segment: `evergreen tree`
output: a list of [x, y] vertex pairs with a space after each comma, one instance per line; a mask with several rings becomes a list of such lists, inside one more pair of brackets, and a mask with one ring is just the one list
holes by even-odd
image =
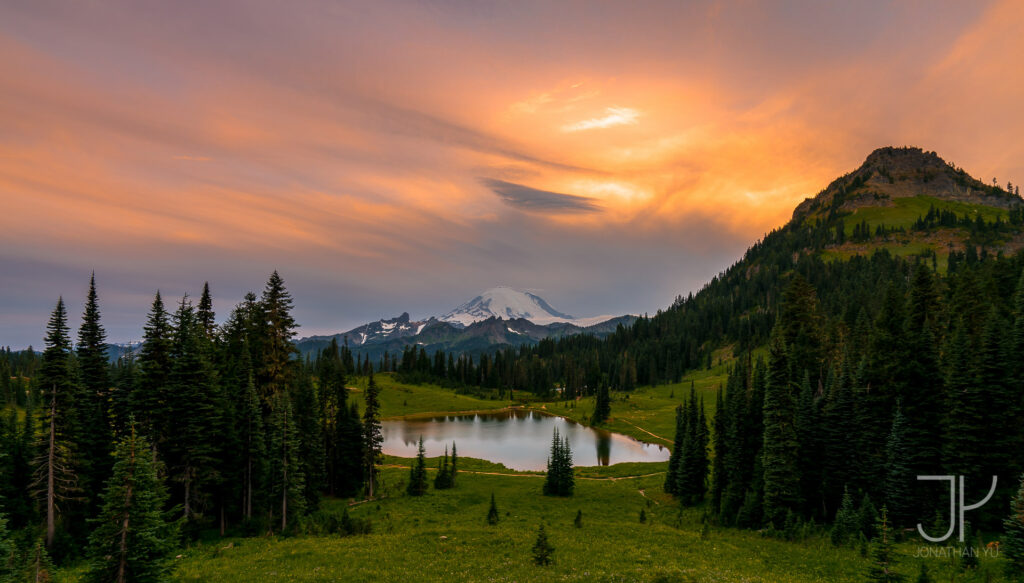
[[847, 487], [844, 491], [841, 503], [835, 517], [830, 537], [833, 545], [840, 546], [846, 545], [850, 541], [851, 537], [856, 535], [860, 530], [858, 517], [853, 505], [852, 498]]
[[268, 401], [276, 394], [286, 389], [294, 374], [297, 361], [293, 360], [293, 355], [297, 352], [292, 341], [296, 334], [297, 325], [291, 314], [293, 303], [290, 293], [285, 289], [283, 280], [275, 269], [268, 280], [259, 303], [262, 313], [260, 322], [261, 352], [257, 380], [262, 397]]
[[768, 376], [764, 404], [764, 451], [763, 455], [764, 493], [763, 505], [765, 522], [781, 529], [787, 512], [798, 508], [800, 479], [797, 465], [799, 448], [795, 427], [795, 405], [788, 377], [789, 363], [784, 342], [780, 334], [774, 333], [769, 348]]
[[168, 382], [171, 370], [172, 329], [169, 315], [164, 306], [160, 292], [157, 290], [144, 330], [143, 342], [138, 357], [139, 377], [129, 400], [132, 412], [135, 416], [137, 422], [151, 438], [155, 449], [161, 450], [164, 440], [163, 428], [167, 426], [166, 418], [170, 415], [162, 410], [169, 399]]
[[1018, 490], [1011, 503], [1009, 516], [1007, 516], [1003, 523], [1005, 533], [1002, 542], [1002, 548], [1005, 554], [1007, 561], [1006, 567], [1009, 575], [1019, 577], [1024, 576], [1024, 474], [1020, 479]]
[[[82, 462], [82, 487], [84, 492], [99, 492], [110, 471], [110, 448], [113, 438], [108, 409], [110, 386], [106, 340], [105, 332], [100, 322], [100, 314], [94, 274], [91, 278], [81, 326], [78, 334], [77, 357], [79, 367], [82, 398], [75, 414], [79, 417], [82, 430], [79, 452]], [[92, 515], [98, 508], [98, 497], [92, 496], [87, 513]]]
[[365, 408], [363, 416], [363, 445], [364, 451], [363, 464], [367, 481], [368, 495], [372, 500], [376, 478], [376, 465], [380, 459], [383, 440], [380, 418], [379, 390], [374, 380], [372, 370], [369, 373], [368, 385], [365, 394]]
[[181, 484], [177, 499], [181, 501], [184, 519], [191, 520], [202, 512], [210, 502], [209, 495], [218, 487], [222, 477], [218, 443], [226, 431], [222, 415], [226, 408], [215, 376], [215, 372], [202, 345], [203, 332], [196, 319], [195, 310], [186, 295], [181, 301], [173, 317], [174, 329], [171, 351], [171, 369], [167, 380], [170, 399], [164, 406], [167, 416], [162, 420], [167, 424], [162, 431], [165, 436], [164, 458], [172, 481]]
[[494, 494], [492, 493], [490, 504], [487, 517], [487, 523], [490, 525], [496, 525], [499, 521], [499, 515], [495, 500]]
[[256, 497], [266, 483], [266, 442], [259, 396], [256, 390], [249, 349], [244, 344], [241, 353], [241, 375], [244, 380], [244, 388], [238, 397], [240, 414], [239, 433], [243, 465], [241, 486], [242, 494], [242, 515], [247, 520], [251, 520], [258, 509]]
[[15, 547], [9, 536], [7, 528], [7, 518], [2, 514], [0, 514], [0, 583], [12, 583], [15, 579]]
[[216, 332], [215, 313], [213, 309], [213, 304], [208, 281], [204, 283], [202, 293], [197, 308], [197, 320], [205, 337], [210, 340], [214, 339]]
[[171, 556], [175, 543], [177, 525], [165, 520], [163, 511], [167, 496], [151, 454], [151, 448], [146, 439], [136, 434], [135, 425], [131, 424], [126, 436], [118, 443], [112, 475], [103, 494], [102, 510], [90, 539], [89, 549], [90, 565], [86, 580], [97, 583], [160, 582], [169, 580]]
[[604, 423], [608, 418], [610, 414], [610, 396], [608, 388], [604, 383], [600, 383], [597, 388], [595, 409], [591, 419], [592, 424], [597, 425]]
[[435, 489], [447, 489], [452, 487], [452, 475], [449, 463], [447, 447], [445, 447], [443, 458], [439, 459], [438, 464], [438, 471], [435, 477], [434, 484]]
[[572, 496], [574, 489], [574, 480], [571, 451], [569, 445], [568, 438], [561, 439], [556, 427], [553, 432], [553, 437], [543, 490], [544, 495], [565, 496]]
[[456, 482], [456, 477], [458, 470], [458, 460], [456, 443], [453, 440], [452, 449], [451, 459], [450, 478], [450, 487], [454, 487]]
[[78, 484], [78, 473], [73, 452], [75, 448], [74, 438], [75, 432], [73, 412], [77, 403], [69, 359], [71, 348], [68, 335], [67, 318], [63, 300], [59, 299], [47, 326], [46, 345], [39, 374], [43, 397], [41, 423], [43, 431], [38, 455], [35, 460], [34, 487], [43, 494], [46, 519], [46, 547], [52, 547], [56, 533], [58, 514], [61, 510], [57, 502], [73, 500], [81, 494]]
[[425, 464], [425, 451], [422, 437], [421, 435], [419, 442], [417, 457], [410, 471], [409, 482], [407, 488], [407, 493], [411, 496], [421, 496], [427, 492], [427, 472]]
[[279, 503], [281, 532], [287, 531], [289, 523], [304, 513], [306, 499], [304, 495], [305, 481], [302, 464], [299, 458], [300, 446], [297, 423], [294, 416], [291, 402], [286, 393], [281, 393], [273, 397], [268, 429], [269, 437], [270, 472], [272, 485], [272, 495]]
[[576, 517], [574, 519], [574, 526], [577, 528], [582, 528], [583, 524], [582, 510], [578, 510], [577, 513]]
[[926, 563], [921, 563], [919, 572], [918, 576], [915, 581], [915, 583], [932, 583], [932, 580], [929, 574]]
[[299, 446], [299, 456], [305, 481], [304, 494], [306, 511], [312, 512], [318, 509], [320, 494], [326, 487], [326, 461], [325, 457], [321, 405], [311, 377], [304, 367], [300, 367], [299, 376], [294, 392], [294, 409]]
[[663, 489], [667, 494], [677, 494], [680, 480], [680, 469], [682, 457], [684, 453], [684, 443], [687, 433], [684, 414], [682, 405], [676, 407], [675, 412], [675, 433], [672, 451], [670, 457]]
[[908, 466], [910, 457], [906, 444], [906, 424], [904, 415], [898, 405], [894, 415], [891, 429], [887, 441], [887, 467], [885, 487], [885, 507], [892, 509], [890, 516], [892, 524], [897, 527], [907, 524], [912, 517], [911, 497], [910, 490], [912, 483], [912, 475]]
[[872, 555], [872, 562], [869, 568], [867, 576], [868, 581], [884, 583], [899, 583], [905, 578], [893, 569], [896, 562], [893, 536], [888, 519], [887, 509], [883, 507], [876, 527], [877, 535], [873, 542]]
[[532, 548], [532, 555], [534, 563], [539, 566], [546, 566], [551, 564], [552, 560], [552, 555], [555, 550], [548, 540], [543, 523], [539, 527], [536, 541]]

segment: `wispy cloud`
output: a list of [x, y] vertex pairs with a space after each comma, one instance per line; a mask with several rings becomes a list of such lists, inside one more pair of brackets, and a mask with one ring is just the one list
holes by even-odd
[[636, 124], [641, 114], [636, 109], [621, 107], [610, 107], [606, 109], [606, 115], [585, 120], [565, 125], [561, 128], [563, 132], [573, 132], [594, 129], [601, 129], [615, 126]]
[[495, 179], [484, 178], [480, 181], [496, 194], [506, 203], [511, 206], [525, 210], [548, 213], [592, 213], [602, 211], [601, 207], [592, 198], [581, 196], [554, 192], [537, 189], [523, 185]]

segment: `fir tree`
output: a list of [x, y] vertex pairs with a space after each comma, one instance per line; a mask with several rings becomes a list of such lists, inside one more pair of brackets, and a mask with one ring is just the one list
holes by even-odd
[[86, 580], [97, 583], [160, 582], [168, 580], [177, 527], [165, 520], [163, 508], [167, 500], [167, 494], [159, 478], [156, 465], [152, 458], [150, 446], [144, 437], [138, 435], [132, 423], [126, 436], [118, 443], [112, 475], [103, 494], [102, 510], [90, 539], [89, 549], [90, 565]]
[[452, 475], [449, 463], [447, 446], [446, 445], [443, 457], [438, 460], [438, 471], [435, 477], [434, 484], [435, 489], [447, 489], [452, 487]]
[[497, 508], [494, 494], [492, 492], [490, 504], [487, 516], [487, 523], [490, 525], [496, 525], [499, 521], [499, 513]]
[[681, 405], [676, 407], [675, 412], [675, 434], [673, 444], [672, 452], [670, 456], [663, 489], [668, 494], [677, 494], [680, 480], [680, 469], [682, 457], [684, 453], [684, 441], [687, 434], [683, 409]]
[[582, 510], [578, 510], [577, 513], [576, 517], [574, 519], [574, 526], [577, 528], [582, 528], [583, 524]]
[[304, 495], [305, 481], [302, 464], [299, 458], [300, 446], [298, 430], [291, 403], [286, 393], [275, 395], [272, 402], [268, 430], [270, 437], [269, 455], [271, 456], [270, 473], [273, 486], [272, 493], [279, 502], [281, 532], [287, 531], [290, 520], [300, 516], [305, 512], [305, 499]]
[[859, 533], [860, 527], [857, 514], [854, 508], [851, 496], [847, 487], [844, 491], [841, 503], [835, 517], [830, 537], [833, 545], [840, 546], [846, 545], [855, 534]]
[[906, 422], [901, 409], [897, 405], [887, 443], [887, 467], [885, 487], [885, 507], [892, 509], [890, 516], [892, 524], [898, 527], [906, 524], [912, 518], [910, 489], [912, 482], [911, 470], [908, 466], [910, 455], [906, 446]]
[[129, 399], [131, 410], [135, 415], [137, 421], [151, 438], [154, 448], [161, 450], [164, 439], [163, 428], [167, 425], [163, 408], [169, 397], [167, 385], [171, 370], [172, 327], [160, 293], [157, 290], [144, 330], [143, 342], [138, 356], [139, 378]]
[[895, 560], [895, 552], [893, 536], [888, 519], [888, 510], [883, 506], [876, 528], [877, 535], [873, 542], [872, 553], [872, 562], [869, 568], [867, 576], [868, 581], [884, 583], [899, 583], [905, 578], [894, 570]]
[[215, 313], [213, 309], [213, 304], [208, 281], [204, 283], [202, 293], [197, 308], [197, 321], [201, 328], [203, 333], [208, 340], [213, 340], [215, 336], [216, 332]]
[[379, 390], [370, 370], [367, 388], [365, 394], [365, 409], [363, 415], [363, 464], [367, 481], [368, 495], [372, 500], [376, 479], [376, 465], [380, 459], [383, 440], [380, 418], [380, 406], [378, 398]]
[[604, 423], [608, 418], [610, 414], [610, 397], [608, 388], [604, 383], [600, 383], [597, 388], [596, 397], [595, 409], [590, 422], [596, 425]]
[[422, 435], [419, 440], [418, 451], [416, 459], [410, 471], [409, 484], [408, 482], [407, 493], [412, 496], [421, 496], [427, 492], [427, 472], [425, 464], [425, 452]]
[[799, 448], [795, 427], [795, 405], [788, 377], [789, 363], [782, 336], [775, 333], [769, 347], [768, 377], [764, 403], [764, 451], [763, 455], [764, 493], [763, 505], [765, 522], [778, 528], [782, 528], [787, 511], [797, 508], [799, 501], [799, 489], [800, 481], [797, 463]]
[[451, 457], [450, 480], [450, 487], [454, 487], [456, 483], [456, 477], [458, 470], [458, 460], [456, 443], [453, 440]]
[[46, 344], [39, 376], [42, 389], [42, 434], [39, 454], [36, 458], [33, 485], [43, 497], [46, 519], [46, 547], [51, 548], [55, 538], [60, 501], [72, 500], [79, 495], [78, 474], [72, 453], [75, 446], [73, 439], [75, 429], [72, 416], [76, 403], [74, 388], [71, 376], [69, 358], [71, 347], [68, 335], [67, 318], [63, 300], [59, 299], [47, 327]]
[[257, 380], [263, 398], [269, 401], [272, 396], [284, 390], [292, 379], [296, 362], [292, 356], [297, 352], [292, 341], [296, 334], [297, 325], [291, 314], [293, 303], [290, 293], [285, 289], [283, 280], [275, 269], [267, 282], [259, 306], [262, 311], [260, 323], [261, 351]]
[[543, 490], [544, 495], [565, 496], [572, 496], [574, 489], [574, 479], [571, 452], [569, 446], [568, 438], [561, 439], [556, 427], [553, 432], [553, 437]]
[[312, 379], [304, 367], [300, 367], [299, 376], [294, 392], [294, 410], [299, 446], [299, 456], [305, 481], [304, 493], [306, 509], [309, 513], [318, 509], [320, 494], [326, 488], [326, 463], [324, 445], [323, 427], [320, 422], [322, 416], [321, 403]]
[[[108, 410], [110, 386], [106, 340], [105, 332], [100, 322], [100, 314], [94, 274], [91, 278], [86, 303], [78, 336], [77, 355], [81, 380], [82, 398], [75, 414], [81, 419], [82, 432], [79, 454], [82, 458], [82, 486], [84, 492], [98, 492], [110, 472], [110, 448], [113, 438]], [[90, 501], [88, 513], [92, 515], [98, 508], [98, 499], [94, 496]]]
[[1001, 546], [1007, 559], [1007, 571], [1012, 576], [1024, 576], [1024, 475], [1021, 475], [1019, 487], [1011, 503], [1009, 516], [1003, 521], [1004, 535]]
[[174, 332], [171, 350], [172, 365], [167, 384], [173, 397], [163, 406], [167, 412], [163, 433], [166, 437], [164, 453], [170, 477], [181, 485], [180, 499], [185, 520], [190, 520], [209, 503], [209, 496], [222, 478], [218, 444], [225, 431], [222, 414], [226, 408], [208, 355], [202, 348], [202, 331], [195, 317], [195, 311], [188, 298], [184, 297], [174, 315]]
[[549, 542], [543, 524], [540, 524], [536, 541], [532, 548], [532, 555], [534, 563], [539, 566], [546, 566], [551, 564], [552, 560], [552, 555], [555, 549]]
[[7, 528], [7, 518], [2, 514], [0, 514], [0, 583], [12, 583], [15, 579], [15, 547], [10, 538]]

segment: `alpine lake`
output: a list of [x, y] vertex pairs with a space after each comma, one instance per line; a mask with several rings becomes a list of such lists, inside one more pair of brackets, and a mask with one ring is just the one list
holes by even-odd
[[446, 446], [450, 455], [454, 442], [460, 457], [470, 457], [488, 460], [516, 470], [545, 470], [551, 447], [553, 434], [556, 429], [561, 437], [568, 437], [575, 466], [604, 466], [625, 462], [655, 462], [668, 460], [671, 452], [667, 447], [642, 442], [621, 434], [582, 425], [561, 417], [532, 410], [507, 409], [491, 412], [440, 415], [431, 417], [409, 417], [382, 421], [384, 454], [415, 458], [421, 437], [428, 457], [444, 455]]

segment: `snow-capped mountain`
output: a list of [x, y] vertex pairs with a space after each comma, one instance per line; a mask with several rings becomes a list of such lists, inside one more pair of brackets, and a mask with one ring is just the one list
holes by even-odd
[[297, 343], [302, 355], [322, 349], [333, 340], [346, 344], [357, 353], [377, 360], [385, 353], [394, 355], [410, 344], [421, 346], [429, 352], [439, 349], [461, 353], [482, 353], [500, 346], [531, 344], [545, 338], [560, 337], [581, 333], [589, 333], [602, 337], [612, 333], [619, 324], [628, 325], [635, 320], [634, 316], [577, 318], [556, 310], [542, 298], [534, 294], [505, 287], [498, 287], [486, 291], [443, 316], [413, 322], [407, 312], [396, 318], [379, 320], [362, 325], [346, 332], [327, 336], [313, 336], [301, 339]]
[[490, 289], [461, 305], [438, 319], [462, 327], [494, 317], [506, 320], [523, 318], [540, 325], [556, 323], [570, 323], [578, 325], [587, 325], [609, 319], [611, 316], [602, 316], [595, 318], [577, 319], [570, 315], [557, 311], [542, 298], [534, 294], [502, 286]]
[[[429, 323], [436, 322], [435, 317], [422, 321], [411, 321], [409, 314], [406, 312], [395, 318], [371, 322], [335, 336], [347, 339], [350, 345], [359, 346], [381, 342], [398, 338], [412, 337], [420, 333]], [[330, 339], [328, 336], [313, 336], [308, 339], [312, 340]]]

